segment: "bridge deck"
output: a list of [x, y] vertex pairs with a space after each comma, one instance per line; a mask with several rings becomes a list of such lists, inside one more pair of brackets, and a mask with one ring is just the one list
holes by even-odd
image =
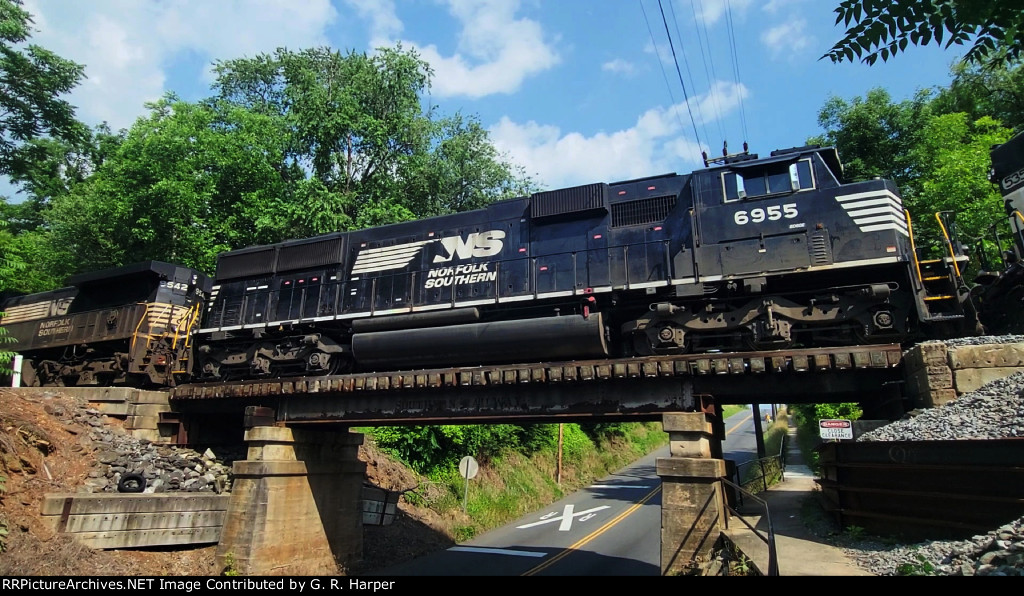
[[441, 421], [457, 418], [479, 422], [518, 419], [550, 420], [553, 416], [573, 417], [612, 416], [658, 419], [664, 411], [693, 411], [702, 397], [711, 397], [719, 403], [823, 402], [856, 401], [866, 393], [877, 392], [883, 384], [898, 380], [903, 349], [897, 344], [733, 353], [713, 353], [548, 363], [521, 363], [406, 371], [369, 372], [317, 377], [292, 377], [220, 383], [198, 383], [175, 387], [169, 398], [176, 409], [201, 409], [221, 400], [275, 407], [280, 419], [292, 421], [352, 421], [375, 422]]

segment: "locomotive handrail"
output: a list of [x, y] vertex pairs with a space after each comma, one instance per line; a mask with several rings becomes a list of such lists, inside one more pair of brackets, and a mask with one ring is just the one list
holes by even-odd
[[940, 228], [941, 229], [949, 251], [955, 274], [958, 280], [962, 283], [962, 274], [958, 265], [954, 248], [947, 229], [943, 223], [941, 217], [941, 212], [936, 212], [935, 216]]
[[907, 222], [908, 234], [911, 245], [911, 253], [913, 257], [918, 283], [922, 288], [924, 283], [916, 248], [910, 214], [908, 209], [904, 211]]
[[133, 331], [131, 344], [130, 345], [130, 352], [134, 353], [135, 346], [139, 331], [141, 327], [143, 322], [149, 320], [147, 319], [149, 308], [149, 303], [137, 303], [137, 305], [142, 304], [145, 306], [144, 311], [138, 322], [134, 331]]

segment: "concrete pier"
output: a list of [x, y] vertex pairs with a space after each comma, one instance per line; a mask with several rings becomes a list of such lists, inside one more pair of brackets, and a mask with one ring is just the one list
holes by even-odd
[[364, 435], [355, 433], [307, 431], [275, 426], [257, 426], [246, 431], [245, 438], [249, 445], [247, 459], [235, 462], [231, 500], [217, 552], [218, 565], [242, 575], [344, 575], [347, 567], [362, 556], [362, 512], [361, 497], [365, 466], [356, 456]]
[[670, 437], [670, 456], [656, 460], [656, 470], [662, 481], [661, 575], [686, 575], [701, 569], [711, 555], [725, 524], [726, 506], [719, 479], [726, 475], [726, 467], [724, 459], [712, 458], [718, 440], [714, 436], [712, 423], [708, 415], [700, 412], [667, 414], [663, 416], [663, 427]]

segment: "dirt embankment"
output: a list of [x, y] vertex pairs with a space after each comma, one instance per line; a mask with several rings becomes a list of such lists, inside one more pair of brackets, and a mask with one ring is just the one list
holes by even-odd
[[[187, 548], [117, 550], [92, 550], [56, 533], [41, 522], [41, 505], [46, 494], [79, 492], [88, 478], [102, 473], [101, 464], [97, 459], [93, 430], [80, 414], [88, 405], [57, 391], [41, 396], [28, 396], [9, 389], [0, 389], [0, 558], [0, 576], [87, 576], [112, 575], [136, 577], [145, 576], [205, 576], [221, 574], [215, 563], [216, 545]], [[367, 572], [453, 545], [448, 530], [454, 521], [445, 519], [430, 510], [413, 507], [403, 499], [399, 505], [400, 514], [392, 525], [364, 528], [364, 555], [361, 563], [349, 570], [350, 574]], [[360, 447], [360, 458], [367, 463], [367, 482], [391, 490], [401, 490], [416, 486], [420, 480], [408, 469], [377, 451], [371, 444]], [[101, 416], [104, 425], [117, 427], [119, 420]]]

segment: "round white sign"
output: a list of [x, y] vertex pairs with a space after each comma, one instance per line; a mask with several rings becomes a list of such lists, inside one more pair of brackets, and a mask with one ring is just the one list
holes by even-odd
[[471, 456], [466, 456], [459, 462], [459, 470], [462, 477], [467, 479], [472, 479], [477, 475], [479, 467], [477, 461]]

